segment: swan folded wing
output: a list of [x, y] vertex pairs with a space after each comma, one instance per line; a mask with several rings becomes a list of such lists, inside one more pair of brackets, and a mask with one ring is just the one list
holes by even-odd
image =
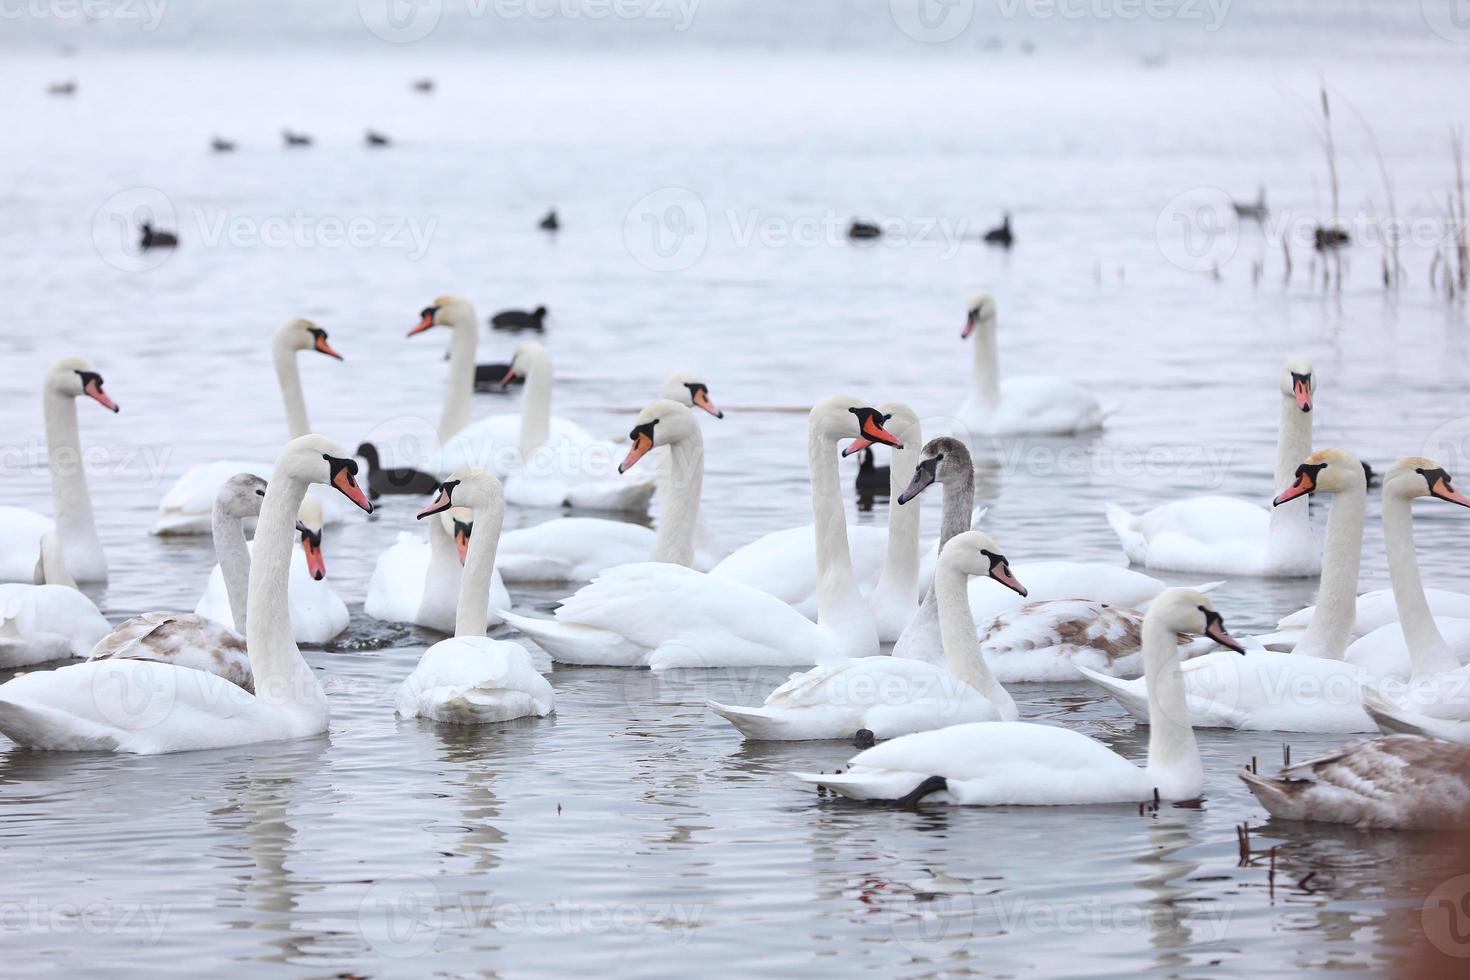
[[247, 691], [253, 691], [253, 677], [244, 640], [232, 631], [200, 615], [149, 612], [124, 622], [100, 640], [92, 650], [89, 661], [116, 660], [152, 661], [211, 673]]
[[439, 642], [426, 651], [417, 668], [400, 688], [397, 700], [399, 716], [410, 717], [416, 715], [464, 723], [510, 719], [528, 714], [545, 715], [554, 710], [554, 692], [548, 681], [536, 670], [528, 652], [518, 644], [479, 637], [455, 637]]
[[842, 705], [857, 707], [950, 699], [978, 693], [947, 672], [920, 661], [880, 657], [863, 658], [822, 666], [794, 675], [766, 698], [763, 707], [774, 709], [788, 709]]
[[[817, 573], [815, 528], [809, 524], [768, 534], [736, 550], [719, 562], [710, 574], [720, 578], [743, 583], [775, 597], [794, 607], [809, 619], [815, 619], [817, 612]], [[849, 549], [855, 577], [861, 592], [867, 596], [876, 588], [887, 554], [888, 532], [886, 528], [860, 526], [848, 528]]]
[[1340, 751], [1283, 768], [1275, 779], [1244, 772], [1240, 774], [1251, 790], [1273, 815], [1284, 818], [1349, 824], [1364, 828], [1430, 829], [1463, 826], [1470, 811], [1470, 748], [1410, 735], [1393, 735], [1349, 744]]
[[40, 554], [40, 540], [45, 534], [54, 530], [54, 521], [24, 507], [4, 506], [0, 509], [0, 582], [30, 583], [34, 581], [35, 568]]
[[[1163, 581], [1127, 568], [1096, 563], [1050, 561], [1021, 563], [1012, 566], [1012, 571], [1027, 587], [1030, 601], [1084, 599], [1126, 608], [1138, 608], [1147, 604], [1165, 588]], [[994, 583], [976, 577], [968, 585], [972, 613], [977, 622], [983, 622], [999, 614], [1021, 608], [1028, 600], [1008, 590], [997, 588]]]

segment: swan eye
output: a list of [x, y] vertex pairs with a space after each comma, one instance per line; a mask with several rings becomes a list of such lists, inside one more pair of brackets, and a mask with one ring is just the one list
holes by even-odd
[[261, 489], [257, 489], [254, 493], [258, 496], [263, 497], [265, 496], [265, 491]]

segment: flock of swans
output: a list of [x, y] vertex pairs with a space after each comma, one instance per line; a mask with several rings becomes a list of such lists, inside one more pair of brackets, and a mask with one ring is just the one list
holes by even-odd
[[[559, 663], [671, 670], [773, 665], [798, 669], [759, 705], [708, 704], [749, 740], [853, 740], [861, 750], [840, 772], [794, 775], [853, 799], [979, 805], [1056, 805], [1198, 799], [1205, 784], [1194, 728], [1381, 735], [1267, 776], [1240, 773], [1263, 806], [1280, 817], [1380, 827], [1432, 827], [1461, 822], [1470, 810], [1470, 618], [1470, 595], [1424, 590], [1416, 563], [1411, 504], [1419, 497], [1470, 507], [1442, 465], [1423, 457], [1402, 458], [1383, 475], [1381, 512], [1392, 591], [1358, 596], [1368, 487], [1366, 468], [1347, 451], [1312, 445], [1318, 376], [1307, 360], [1282, 368], [1275, 498], [1268, 506], [1218, 495], [1162, 502], [1138, 516], [1111, 505], [1106, 515], [1132, 565], [1194, 575], [1320, 577], [1319, 600], [1264, 635], [1232, 637], [1209, 595], [1219, 582], [1174, 589], [1135, 567], [1061, 561], [1012, 564], [995, 535], [976, 527], [974, 466], [962, 432], [925, 438], [910, 406], [837, 395], [818, 400], [807, 417], [812, 524], [772, 532], [725, 555], [700, 518], [705, 456], [699, 411], [720, 419], [704, 377], [672, 374], [616, 446], [551, 413], [554, 364], [540, 343], [521, 343], [505, 376], [524, 381], [520, 414], [473, 418], [478, 316], [466, 299], [439, 296], [408, 334], [450, 333], [439, 472], [389, 471], [402, 485], [361, 485], [355, 456], [310, 428], [296, 357], [307, 350], [341, 359], [320, 326], [294, 319], [275, 333], [272, 350], [291, 437], [273, 464], [229, 459], [192, 467], [161, 499], [155, 535], [211, 534], [218, 562], [193, 613], [149, 612], [113, 627], [75, 584], [108, 578], [79, 453], [76, 402], [85, 397], [118, 412], [93, 364], [61, 358], [43, 377], [44, 424], [51, 454], [54, 519], [17, 507], [0, 508], [0, 658], [7, 669], [76, 658], [83, 662], [22, 673], [0, 686], [0, 732], [29, 749], [167, 753], [313, 736], [328, 730], [329, 701], [297, 644], [321, 644], [347, 628], [348, 608], [325, 581], [322, 529], [385, 495], [432, 491], [421, 535], [405, 531], [378, 559], [363, 606], [368, 616], [451, 634], [429, 648], [393, 698], [398, 716], [469, 726], [551, 714], [556, 692], [522, 643], [485, 636], [503, 623]], [[963, 335], [974, 349], [974, 391], [957, 415], [972, 436], [1073, 435], [1102, 427], [1110, 412], [1084, 390], [1058, 377], [1001, 378], [997, 356], [997, 303], [983, 291], [970, 299]], [[1147, 760], [1140, 766], [1082, 733], [1024, 721], [1007, 686], [1039, 681], [1092, 683], [1149, 730]], [[891, 451], [888, 527], [848, 527], [837, 460], [878, 446]], [[657, 531], [608, 517], [562, 517], [502, 535], [506, 507], [569, 507], [611, 512], [642, 511], [659, 495]], [[506, 584], [583, 584], [548, 617], [515, 610]], [[921, 545], [919, 506], [938, 496], [942, 528], [932, 550]], [[1310, 495], [1331, 495], [1325, 543], [1319, 554], [1307, 511]]]

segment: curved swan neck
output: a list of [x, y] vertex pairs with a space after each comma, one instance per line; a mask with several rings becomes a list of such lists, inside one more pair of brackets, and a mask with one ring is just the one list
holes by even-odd
[[982, 653], [968, 597], [968, 577], [965, 573], [946, 567], [942, 561], [936, 571], [933, 593], [937, 599], [941, 643], [946, 667], [951, 674], [986, 697], [998, 710], [1004, 720], [1016, 720], [1018, 711], [1012, 697], [991, 673]]
[[994, 318], [986, 317], [977, 322], [972, 341], [973, 373], [975, 393], [982, 405], [993, 406], [1000, 403], [1000, 386], [998, 360], [996, 345], [996, 323]]
[[851, 655], [859, 651], [876, 651], [878, 644], [875, 619], [858, 589], [852, 567], [845, 514], [839, 480], [836, 440], [827, 438], [816, 423], [809, 426], [808, 443], [817, 568], [818, 624], [838, 635], [845, 652]]
[[76, 402], [74, 398], [47, 390], [43, 397], [43, 409], [56, 529], [68, 569], [75, 577], [87, 579], [105, 579], [106, 561], [96, 529], [95, 519], [80, 448]]
[[956, 480], [946, 480], [943, 485], [943, 496], [939, 548], [941, 552], [950, 539], [956, 535], [970, 530], [973, 518], [975, 486], [973, 468]]
[[923, 443], [919, 426], [916, 422], [898, 435], [906, 448], [893, 450], [890, 466], [890, 499], [888, 541], [884, 567], [877, 586], [878, 592], [891, 598], [900, 599], [911, 609], [919, 603], [918, 587], [920, 558], [920, 502], [917, 498], [904, 505], [898, 503], [899, 497], [912, 481], [918, 462], [919, 448]]
[[245, 538], [242, 519], [227, 514], [223, 509], [216, 509], [212, 517], [212, 535], [214, 547], [227, 595], [235, 632], [243, 636], [247, 635], [248, 592], [251, 561]]
[[298, 510], [307, 489], [305, 482], [284, 473], [286, 468], [278, 461], [264, 500], [257, 524], [248, 588], [246, 644], [258, 699], [283, 705], [301, 702], [314, 690], [314, 697], [324, 698], [318, 683], [296, 647], [289, 613], [288, 584]]
[[307, 434], [311, 431], [309, 425], [301, 382], [296, 349], [288, 344], [285, 337], [278, 335], [273, 344], [273, 362], [285, 407], [290, 438], [294, 439]]
[[489, 597], [495, 560], [504, 517], [504, 503], [498, 500], [474, 511], [474, 526], [461, 579], [456, 616], [455, 635], [460, 637], [483, 636], [487, 633]]
[[1339, 660], [1343, 658], [1353, 636], [1365, 519], [1366, 487], [1356, 487], [1334, 494], [1328, 521], [1317, 604], [1305, 635], [1294, 653]]
[[452, 622], [457, 616], [457, 600], [462, 570], [455, 541], [438, 516], [430, 517], [428, 533], [430, 551], [418, 613], [418, 623], [440, 628], [437, 624]]
[[1178, 635], [1172, 630], [1146, 617], [1143, 624], [1142, 641], [1150, 725], [1147, 765], [1148, 774], [1161, 793], [1172, 799], [1190, 798], [1199, 795], [1203, 788], [1203, 770], [1195, 735], [1190, 724], [1183, 679], [1179, 664]]
[[66, 567], [60, 544], [54, 532], [48, 532], [42, 536], [40, 543], [40, 552], [35, 576], [36, 584], [58, 585], [75, 589], [78, 586]]
[[704, 468], [704, 454], [702, 434], [696, 425], [687, 437], [670, 446], [659, 463], [661, 513], [652, 561], [677, 564], [690, 568], [693, 564]]
[[548, 441], [551, 415], [551, 399], [554, 380], [554, 367], [548, 358], [538, 357], [531, 361], [526, 373], [522, 405], [520, 439], [520, 450], [523, 461], [528, 459]]
[[1393, 493], [1384, 493], [1381, 515], [1393, 595], [1414, 676], [1456, 670], [1459, 666], [1458, 660], [1451, 652], [1436, 624], [1422, 585], [1413, 537], [1412, 500]]
[[477, 318], [472, 308], [462, 321], [457, 319], [451, 324], [450, 363], [446, 394], [439, 430], [440, 442], [446, 442], [469, 425], [473, 417], [472, 402], [477, 344]]

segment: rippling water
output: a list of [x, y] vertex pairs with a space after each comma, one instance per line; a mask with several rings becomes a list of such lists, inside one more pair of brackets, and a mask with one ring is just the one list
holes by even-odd
[[[966, 396], [970, 359], [958, 336], [967, 291], [985, 285], [1000, 299], [1003, 369], [1073, 376], [1119, 407], [1109, 430], [1087, 440], [982, 446], [978, 492], [1011, 559], [1122, 560], [1101, 508], [1216, 490], [1265, 501], [1271, 490], [1277, 373], [1286, 356], [1311, 356], [1319, 374], [1317, 444], [1349, 447], [1377, 465], [1426, 449], [1464, 470], [1467, 346], [1464, 308], [1429, 291], [1430, 247], [1406, 249], [1407, 285], [1385, 295], [1375, 249], [1353, 249], [1340, 293], [1313, 286], [1306, 249], [1286, 282], [1276, 229], [1227, 228], [1200, 265], [1171, 220], [1175, 198], [1222, 188], [1243, 199], [1264, 182], [1278, 211], [1318, 216], [1327, 200], [1314, 116], [1320, 75], [1333, 90], [1348, 215], [1384, 208], [1375, 138], [1406, 214], [1431, 224], [1451, 179], [1448, 131], [1465, 78], [1463, 50], [1393, 17], [1387, 50], [1230, 58], [1238, 34], [1187, 57], [1165, 58], [1175, 33], [1140, 31], [1100, 52], [1019, 54], [1013, 30], [999, 52], [848, 47], [775, 53], [752, 46], [606, 53], [595, 44], [478, 56], [455, 45], [202, 52], [130, 53], [83, 46], [69, 58], [39, 46], [12, 57], [3, 93], [10, 151], [0, 157], [0, 291], [8, 300], [0, 389], [5, 501], [49, 509], [36, 385], [45, 364], [67, 352], [91, 357], [123, 413], [79, 406], [112, 584], [96, 597], [114, 621], [146, 608], [192, 608], [212, 560], [205, 540], [163, 541], [145, 535], [164, 487], [190, 464], [222, 457], [273, 459], [286, 432], [266, 349], [274, 327], [293, 314], [318, 319], [347, 361], [301, 356], [314, 426], [345, 443], [398, 437], [440, 410], [443, 337], [403, 337], [434, 294], [463, 292], [481, 311], [548, 304], [558, 411], [614, 438], [673, 368], [703, 372], [728, 418], [707, 420], [706, 518], [729, 546], [808, 518], [802, 407], [833, 391], [911, 401], [935, 430]], [[1239, 868], [1234, 825], [1265, 819], [1232, 772], [1253, 756], [1274, 767], [1280, 737], [1203, 732], [1209, 786], [1203, 809], [881, 810], [816, 798], [785, 772], [841, 764], [852, 752], [841, 744], [747, 746], [701, 702], [763, 697], [780, 670], [674, 673], [557, 667], [555, 718], [467, 732], [393, 720], [390, 693], [432, 637], [375, 625], [359, 612], [375, 556], [412, 523], [412, 502], [394, 501], [327, 534], [327, 567], [356, 620], [336, 649], [307, 653], [332, 695], [329, 738], [153, 759], [0, 751], [0, 801], [8, 883], [0, 927], [9, 973], [104, 963], [126, 973], [262, 972], [278, 962], [303, 975], [527, 974], [587, 968], [656, 976], [708, 968], [884, 975], [1032, 975], [1379, 970], [1419, 932], [1420, 879], [1444, 863], [1430, 840], [1267, 824], [1254, 835], [1279, 858]], [[1141, 760], [1145, 744], [1118, 708], [1081, 687], [1033, 685], [1015, 691], [1025, 717], [1075, 727]], [[1312, 583], [1235, 581], [1216, 593], [1232, 629], [1260, 629], [1312, 599]], [[1417, 538], [1428, 584], [1465, 590], [1463, 515], [1425, 504]], [[179, 229], [185, 246], [154, 269], [125, 252], [110, 216], [144, 205]], [[850, 248], [839, 234], [853, 215], [900, 222], [909, 242]], [[1021, 245], [1007, 255], [973, 240], [1005, 209], [1014, 211]], [[1370, 518], [1363, 587], [1386, 585], [1381, 536]], [[1344, 29], [1330, 15], [1293, 4], [1297, 38]], [[311, 151], [282, 152], [275, 132], [286, 124], [318, 136]], [[388, 131], [396, 146], [371, 154], [359, 144], [365, 126]], [[554, 204], [566, 230], [549, 240], [532, 226]], [[46, 99], [46, 82], [77, 76], [76, 99]], [[503, 360], [513, 341], [484, 336], [480, 360]], [[213, 133], [242, 141], [232, 157], [206, 152]], [[513, 410], [513, 397], [479, 396], [477, 413]], [[1295, 758], [1340, 740], [1291, 737]], [[365, 238], [341, 245], [331, 229], [356, 221]], [[440, 81], [431, 99], [407, 89], [420, 73]], [[556, 593], [516, 594], [517, 605], [548, 608]], [[668, 207], [704, 233], [679, 237]]]

